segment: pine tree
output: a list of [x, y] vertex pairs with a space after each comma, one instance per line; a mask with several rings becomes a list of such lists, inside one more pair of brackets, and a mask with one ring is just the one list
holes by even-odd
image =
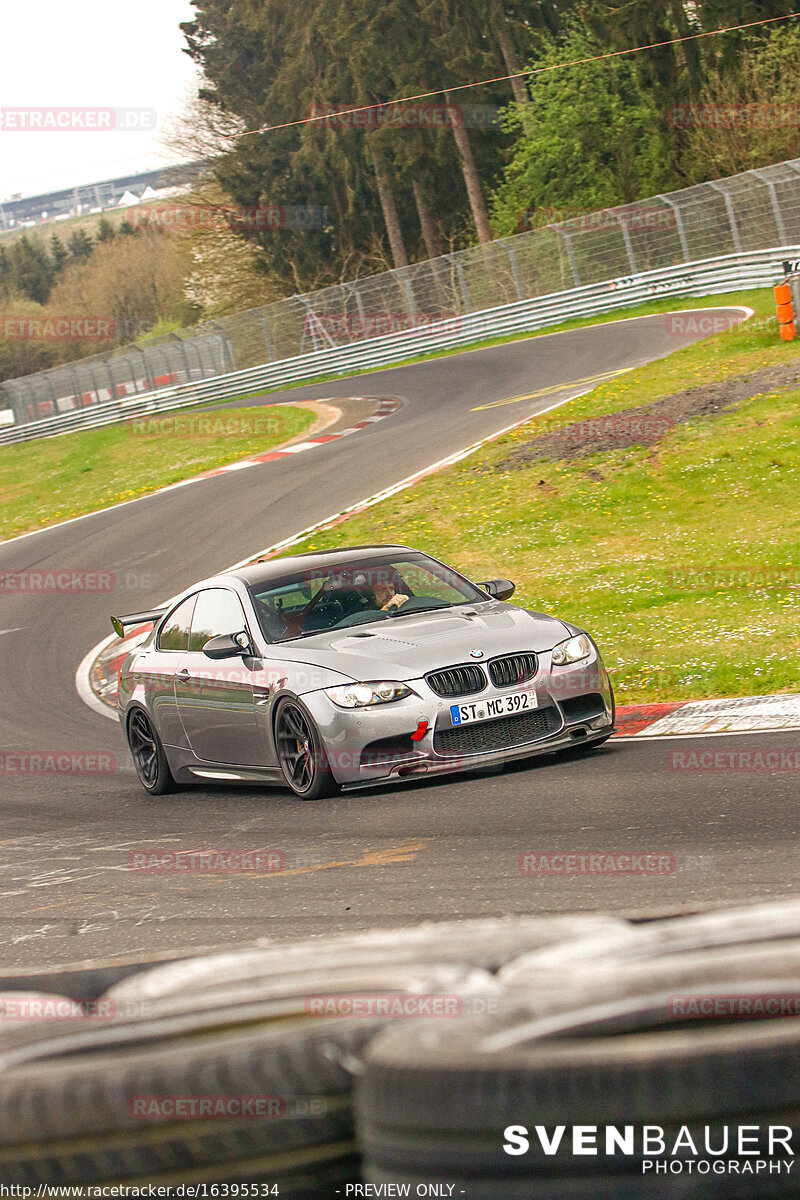
[[80, 261], [88, 259], [91, 255], [93, 248], [92, 240], [83, 228], [77, 228], [70, 236], [67, 243], [70, 254], [73, 260]]
[[68, 251], [57, 234], [53, 233], [50, 239], [50, 256], [53, 263], [54, 275], [58, 275], [63, 269], [70, 256]]

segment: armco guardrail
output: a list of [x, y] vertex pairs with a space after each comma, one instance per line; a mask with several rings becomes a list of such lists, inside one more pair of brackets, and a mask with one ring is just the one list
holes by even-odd
[[254, 367], [125, 399], [98, 404], [84, 409], [0, 430], [0, 445], [62, 434], [66, 432], [121, 423], [155, 413], [223, 400], [322, 376], [375, 369], [423, 354], [456, 348], [492, 337], [540, 329], [573, 318], [609, 312], [660, 296], [706, 296], [725, 291], [772, 286], [782, 274], [782, 260], [800, 256], [800, 245], [790, 245], [714, 258], [607, 281], [484, 310], [426, 326]]
[[520, 232], [435, 258], [329, 286], [157, 336], [0, 383], [0, 423], [19, 425], [188, 383], [354, 345], [360, 342], [582, 288], [595, 288], [614, 279], [791, 244], [800, 239], [800, 158], [594, 212], [537, 207], [520, 214]]

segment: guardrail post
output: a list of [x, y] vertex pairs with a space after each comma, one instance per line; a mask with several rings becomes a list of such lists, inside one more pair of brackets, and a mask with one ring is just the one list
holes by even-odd
[[350, 286], [355, 296], [356, 304], [360, 318], [365, 322], [365, 311], [361, 294], [358, 285], [358, 281], [351, 281]]
[[[130, 349], [140, 353], [142, 360], [141, 366], [144, 373], [144, 392], [152, 391], [151, 381], [149, 373], [149, 363], [143, 347], [135, 343], [132, 343]], [[138, 394], [140, 390], [135, 374], [133, 380], [135, 391]], [[134, 372], [137, 370], [134, 366]]]
[[399, 276], [399, 281], [405, 293], [409, 314], [414, 317], [417, 313], [417, 310], [410, 281], [404, 272], [401, 276], [399, 271], [395, 273]]
[[95, 372], [95, 368], [97, 364], [95, 360], [91, 360], [89, 365], [92, 378], [92, 382], [94, 386], [95, 399], [95, 403], [101, 403], [97, 381], [97, 376]]
[[169, 335], [176, 341], [179, 343], [181, 350], [181, 357], [182, 357], [186, 374], [186, 382], [189, 382], [191, 378], [188, 358], [183, 340], [173, 331], [169, 331]]
[[48, 372], [43, 372], [46, 378], [47, 385], [50, 393], [54, 414], [58, 414], [57, 398], [52, 378]]
[[[260, 322], [262, 329], [269, 362], [275, 361], [275, 353], [269, 330], [266, 316], [261, 315], [257, 318]], [[247, 310], [255, 315], [259, 311], [256, 309]]]
[[230, 340], [223, 326], [218, 321], [210, 320], [205, 323], [218, 331], [221, 341], [223, 363], [227, 366], [229, 370], [235, 371], [236, 367], [235, 357]]
[[611, 210], [607, 210], [612, 212], [620, 227], [622, 233], [630, 268], [631, 274], [635, 275], [638, 271], [629, 230], [626, 224], [624, 224], [618, 213]]

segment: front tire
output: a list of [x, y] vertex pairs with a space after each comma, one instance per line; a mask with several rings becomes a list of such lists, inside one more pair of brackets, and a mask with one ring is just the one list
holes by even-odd
[[126, 733], [136, 772], [141, 784], [150, 795], [164, 795], [175, 791], [177, 786], [169, 768], [163, 746], [147, 714], [141, 708], [135, 708], [128, 719]]
[[332, 795], [337, 789], [319, 733], [308, 712], [296, 700], [284, 699], [279, 704], [275, 719], [275, 739], [280, 764], [286, 783], [298, 798], [309, 801]]

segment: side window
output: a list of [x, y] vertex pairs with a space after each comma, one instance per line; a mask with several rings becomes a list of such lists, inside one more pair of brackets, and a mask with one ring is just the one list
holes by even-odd
[[192, 596], [180, 604], [168, 617], [158, 637], [158, 649], [165, 650], [184, 651], [188, 650], [192, 615], [197, 597]]
[[192, 623], [192, 629], [189, 645], [190, 651], [200, 651], [211, 638], [226, 634], [235, 634], [246, 630], [247, 626], [243, 609], [237, 596], [231, 591], [215, 587], [199, 593]]

